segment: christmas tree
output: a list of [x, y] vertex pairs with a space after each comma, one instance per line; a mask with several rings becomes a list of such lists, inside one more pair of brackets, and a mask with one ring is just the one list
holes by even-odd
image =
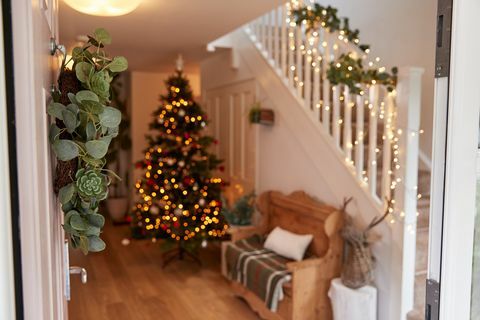
[[216, 141], [211, 137], [203, 134], [207, 121], [207, 116], [199, 105], [194, 101], [189, 82], [183, 74], [181, 64], [177, 63], [177, 72], [166, 81], [167, 94], [161, 96], [161, 105], [153, 114], [154, 118], [149, 128], [158, 134], [148, 136], [149, 146], [145, 152], [144, 160], [137, 163], [137, 167], [144, 170], [143, 177], [135, 184], [140, 199], [134, 208], [132, 219], [134, 233], [153, 238], [163, 238], [174, 240], [182, 250], [195, 247], [204, 240], [223, 237], [228, 227], [221, 213], [221, 194], [222, 180], [212, 174], [218, 169], [221, 162], [215, 155], [209, 152], [209, 146]]

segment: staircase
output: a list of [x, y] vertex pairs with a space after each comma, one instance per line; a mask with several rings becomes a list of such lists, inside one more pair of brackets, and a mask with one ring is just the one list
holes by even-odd
[[[418, 170], [419, 148], [418, 143], [422, 70], [418, 68], [408, 68], [400, 69], [397, 87], [392, 93], [384, 86], [374, 82], [360, 85], [361, 94], [352, 94], [348, 86], [342, 84], [332, 85], [327, 76], [328, 69], [343, 53], [363, 58], [365, 64], [381, 69], [377, 59], [373, 59], [357, 45], [358, 41], [348, 41], [340, 29], [334, 32], [321, 26], [309, 30], [305, 24], [296, 25], [291, 11], [301, 6], [303, 1], [294, 0], [247, 24], [243, 30], [254, 49], [243, 43], [243, 37], [235, 33], [215, 41], [212, 46], [226, 46], [232, 48], [232, 65], [236, 65], [239, 59], [245, 60], [257, 80], [264, 88], [268, 87], [271, 93], [270, 97], [280, 113], [292, 123], [306, 117], [310, 124], [295, 128], [295, 134], [307, 153], [313, 148], [321, 148], [324, 152], [321, 159], [316, 159], [327, 181], [338, 190], [344, 188], [359, 201], [358, 206], [368, 221], [388, 210], [388, 246], [382, 250], [382, 273], [389, 274], [387, 278], [378, 279], [380, 319], [405, 319], [417, 313], [423, 315], [425, 278], [427, 269], [428, 243], [429, 171]], [[330, 161], [337, 161], [348, 174], [350, 180], [332, 175], [324, 165]], [[267, 69], [257, 61], [259, 53]], [[417, 193], [424, 195], [417, 200]]]

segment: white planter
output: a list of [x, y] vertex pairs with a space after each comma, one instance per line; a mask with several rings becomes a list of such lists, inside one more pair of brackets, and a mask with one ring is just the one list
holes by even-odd
[[109, 214], [113, 222], [124, 222], [125, 215], [127, 214], [128, 206], [128, 198], [126, 197], [113, 197], [108, 199], [107, 199], [106, 203]]

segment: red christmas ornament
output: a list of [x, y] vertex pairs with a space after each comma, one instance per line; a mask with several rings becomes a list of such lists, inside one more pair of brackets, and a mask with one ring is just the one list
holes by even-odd
[[186, 133], [184, 135], [185, 139], [189, 139], [190, 138], [190, 134]]
[[175, 221], [173, 225], [176, 229], [177, 228], [181, 225], [180, 224], [177, 220], [176, 223]]
[[163, 224], [160, 226], [163, 231], [164, 229], [164, 231], [168, 229], [168, 227], [164, 224]]
[[216, 146], [217, 145], [219, 144], [219, 141], [216, 139], [214, 139], [213, 142]]
[[143, 163], [139, 162], [138, 161], [135, 165], [135, 168], [139, 169], [143, 167]]
[[222, 165], [218, 167], [219, 171], [224, 172], [225, 171], [225, 167]]
[[156, 183], [155, 182], [153, 179], [148, 179], [147, 181], [147, 185], [152, 186]]

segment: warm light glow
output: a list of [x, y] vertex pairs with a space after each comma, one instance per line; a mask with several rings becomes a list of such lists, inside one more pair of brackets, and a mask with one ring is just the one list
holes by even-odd
[[80, 12], [87, 14], [99, 16], [119, 16], [127, 14], [135, 10], [139, 5], [142, 0], [64, 0], [65, 3], [74, 9]]

